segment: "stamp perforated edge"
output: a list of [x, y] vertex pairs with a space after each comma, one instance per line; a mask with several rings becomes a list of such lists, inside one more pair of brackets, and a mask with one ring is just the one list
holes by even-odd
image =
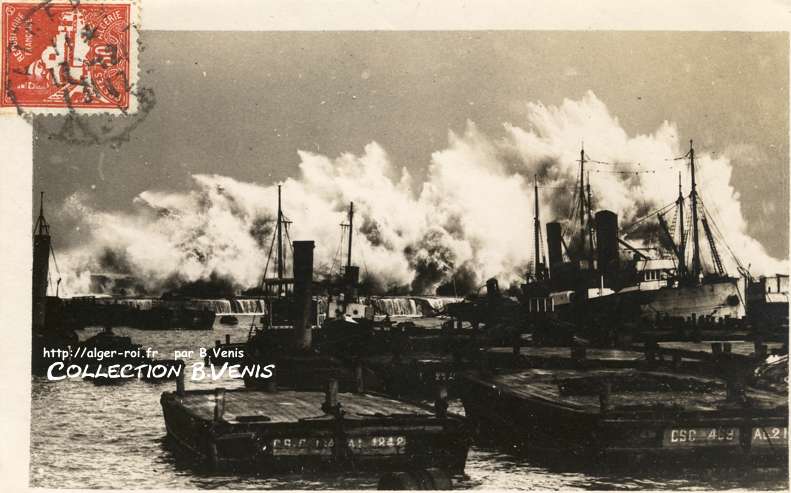
[[[129, 108], [83, 108], [30, 106], [0, 107], [0, 117], [31, 115], [67, 115], [71, 114], [82, 115], [100, 114], [120, 116], [133, 115], [138, 112], [138, 97], [136, 93], [139, 79], [139, 32], [141, 25], [141, 9], [140, 0], [79, 0], [83, 4], [107, 4], [130, 5], [129, 74]], [[7, 3], [27, 3], [37, 5], [56, 5], [60, 4], [71, 5], [76, 4], [75, 0], [10, 0], [4, 1], [0, 0], [0, 9]], [[0, 51], [0, 70], [4, 69], [5, 46], [1, 46]], [[0, 21], [0, 40], [3, 40], [3, 26]], [[4, 91], [5, 87], [0, 87]]]

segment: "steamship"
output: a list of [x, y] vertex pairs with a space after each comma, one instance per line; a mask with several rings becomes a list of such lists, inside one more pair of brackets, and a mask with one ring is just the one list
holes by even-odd
[[[689, 151], [678, 159], [689, 160], [691, 191], [685, 196], [679, 174], [679, 193], [676, 200], [627, 227], [625, 232], [619, 232], [617, 213], [605, 210], [593, 211], [589, 175], [586, 183], [585, 164], [593, 161], [581, 148], [579, 162], [579, 186], [575, 191], [575, 202], [565, 233], [560, 222], [550, 222], [546, 226], [548, 261], [540, 262], [540, 226], [536, 202], [536, 247], [535, 278], [543, 281], [549, 287], [552, 309], [568, 320], [589, 324], [601, 321], [624, 322], [671, 317], [687, 319], [740, 319], [746, 316], [745, 290], [751, 276], [737, 257], [727, 248], [738, 268], [738, 276], [732, 276], [725, 269], [720, 246], [724, 239], [698, 192], [695, 174], [695, 151], [691, 141]], [[628, 236], [643, 223], [652, 219], [657, 222], [661, 233], [660, 245], [646, 248], [631, 245]]]

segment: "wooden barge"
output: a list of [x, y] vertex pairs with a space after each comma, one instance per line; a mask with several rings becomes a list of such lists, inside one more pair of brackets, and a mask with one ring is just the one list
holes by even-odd
[[[447, 413], [447, 395], [437, 401], [434, 409], [365, 391], [362, 367], [358, 365], [347, 385], [353, 384], [355, 392], [343, 392], [338, 378], [326, 380], [326, 392], [312, 388], [317, 375], [348, 375], [333, 358], [315, 354], [312, 347], [312, 331], [309, 324], [312, 282], [313, 242], [294, 241], [294, 297], [296, 304], [293, 329], [280, 331], [268, 330], [246, 343], [244, 361], [265, 362], [279, 350], [275, 375], [277, 379], [266, 379], [265, 389], [248, 388], [226, 391], [222, 389], [185, 391], [183, 379], [178, 380], [176, 392], [162, 393], [161, 402], [168, 436], [193, 456], [219, 469], [243, 470], [248, 469], [263, 473], [326, 468], [347, 472], [368, 470], [393, 471], [439, 469], [455, 474], [463, 473], [469, 444], [469, 436], [464, 418]], [[287, 390], [276, 389], [284, 381], [293, 385]]]
[[337, 381], [330, 381], [327, 392], [284, 390], [273, 392], [248, 389], [183, 391], [183, 384], [174, 392], [163, 392], [161, 400], [168, 436], [194, 457], [219, 470], [252, 470], [262, 473], [315, 469], [332, 469], [345, 472], [372, 470], [377, 471], [423, 470], [427, 468], [438, 468], [452, 474], [463, 474], [469, 443], [468, 435], [463, 418], [446, 413], [446, 408], [439, 404], [434, 412], [429, 408], [396, 400], [374, 393], [338, 393]]
[[616, 462], [647, 458], [676, 460], [686, 457], [749, 462], [756, 458], [762, 464], [775, 463], [788, 464], [788, 405], [787, 384], [784, 390], [730, 381], [704, 374], [683, 372], [676, 357], [676, 370], [643, 360], [621, 361], [614, 359], [587, 360], [579, 356], [560, 362], [550, 348], [545, 358], [535, 355], [539, 364], [496, 375], [487, 370], [463, 372], [459, 387], [467, 416], [482, 437], [500, 437], [524, 451], [556, 452], [567, 457], [616, 458]]

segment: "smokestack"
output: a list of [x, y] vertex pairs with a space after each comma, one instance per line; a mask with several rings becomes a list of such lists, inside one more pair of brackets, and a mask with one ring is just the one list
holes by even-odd
[[595, 214], [596, 235], [598, 254], [597, 258], [599, 271], [604, 274], [611, 273], [617, 270], [618, 264], [618, 216], [614, 212], [603, 210]]
[[487, 293], [486, 291], [487, 298], [492, 299], [499, 297], [499, 287], [498, 282], [496, 278], [489, 278], [486, 282]]
[[310, 350], [312, 341], [312, 330], [310, 322], [312, 310], [313, 257], [314, 241], [293, 241], [293, 266], [295, 311], [294, 316], [295, 341], [298, 349]]
[[550, 269], [563, 262], [562, 252], [561, 225], [557, 222], [551, 222], [546, 224], [547, 237], [547, 241]]

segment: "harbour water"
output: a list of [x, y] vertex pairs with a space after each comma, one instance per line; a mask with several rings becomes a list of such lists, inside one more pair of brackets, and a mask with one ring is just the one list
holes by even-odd
[[[60, 488], [175, 489], [376, 489], [378, 476], [336, 476], [321, 474], [298, 474], [277, 476], [212, 474], [196, 468], [168, 446], [165, 440], [166, 432], [159, 402], [160, 393], [175, 388], [175, 382], [152, 384], [134, 380], [118, 385], [98, 386], [88, 381], [74, 380], [51, 382], [44, 377], [34, 377], [32, 384], [32, 411], [30, 485], [36, 487]], [[706, 468], [692, 464], [684, 468], [655, 468], [651, 464], [625, 470], [557, 463], [547, 466], [534, 459], [492, 448], [473, 446], [470, 451], [465, 478], [458, 478], [457, 489], [724, 489], [743, 488], [767, 490], [787, 490], [788, 484], [787, 469], [763, 468], [746, 470], [738, 469]], [[215, 341], [230, 333], [232, 341], [244, 341], [250, 318], [241, 316], [237, 327], [216, 326], [214, 331], [147, 331], [120, 327], [113, 330], [118, 334], [130, 336], [134, 342], [159, 351], [158, 358], [172, 358], [175, 350], [195, 350], [196, 354], [187, 364], [202, 361], [197, 352], [200, 347], [212, 347]], [[187, 382], [188, 389], [217, 387], [233, 388], [242, 386], [241, 381], [225, 378], [220, 381]], [[80, 339], [85, 339], [98, 332], [100, 328], [90, 328], [79, 332]], [[460, 404], [454, 403], [453, 410], [461, 411]]]

